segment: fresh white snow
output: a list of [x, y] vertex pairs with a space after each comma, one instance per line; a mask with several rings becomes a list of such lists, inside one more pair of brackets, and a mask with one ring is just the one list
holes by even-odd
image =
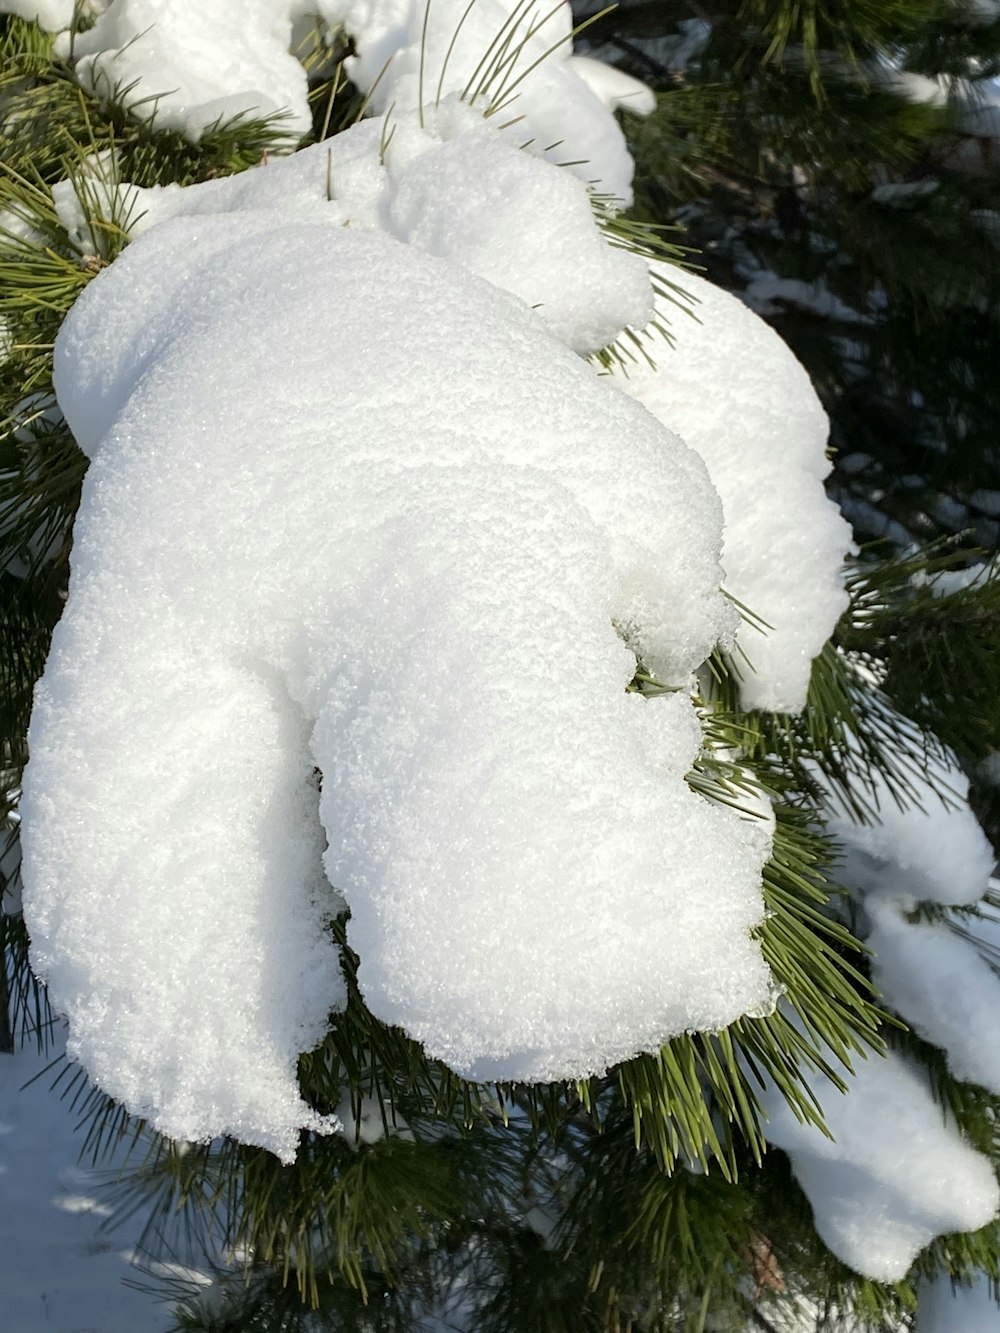
[[615, 381], [678, 433], [704, 460], [722, 500], [725, 517], [723, 562], [727, 590], [770, 628], [764, 632], [748, 620], [741, 625], [736, 643], [753, 670], [744, 663], [741, 696], [744, 706], [795, 712], [804, 707], [812, 660], [829, 637], [847, 601], [839, 571], [852, 542], [849, 528], [821, 484], [831, 467], [825, 452], [829, 424], [804, 369], [778, 335], [735, 297], [698, 276], [653, 263], [653, 274], [682, 288], [692, 301], [690, 315], [662, 295], [657, 296], [657, 313], [669, 323], [676, 343], [672, 349], [652, 338], [647, 345], [657, 366], [635, 361]]
[[0, 0], [0, 10], [37, 18], [47, 29], [60, 32], [56, 48], [74, 59], [77, 76], [85, 88], [121, 99], [136, 115], [197, 140], [211, 127], [239, 116], [283, 115], [290, 142], [303, 137], [311, 128], [306, 72], [296, 53], [305, 27], [349, 34], [356, 52], [345, 64], [350, 77], [368, 96], [371, 114], [429, 112], [448, 94], [457, 94], [500, 123], [516, 123], [522, 140], [538, 156], [559, 164], [625, 205], [631, 200], [632, 163], [622, 132], [608, 108], [625, 104], [642, 115], [653, 109], [653, 98], [644, 85], [587, 57], [572, 57], [572, 15], [569, 3], [550, 5], [539, 0], [477, 0], [473, 5], [417, 0], [181, 0], [112, 0], [89, 30], [71, 35], [72, 5], [59, 0]]
[[[839, 857], [832, 873], [838, 882], [866, 897], [894, 901], [904, 911], [923, 901], [954, 905], [975, 903], [982, 897], [995, 862], [995, 853], [968, 804], [969, 781], [952, 754], [943, 749], [937, 752], [928, 749], [917, 764], [909, 763], [902, 774], [908, 791], [898, 800], [883, 775], [868, 767], [854, 779], [855, 794], [873, 813], [867, 823], [858, 822], [839, 800], [830, 799], [822, 810], [827, 830], [839, 843]], [[910, 728], [912, 742], [919, 742], [917, 730], [897, 713], [894, 724]]]
[[[901, 1281], [920, 1250], [939, 1234], [977, 1229], [993, 1219], [1000, 1204], [1000, 1192], [990, 1160], [970, 1147], [931, 1092], [922, 1069], [891, 1050], [882, 1058], [856, 1059], [854, 1076], [845, 1075], [849, 1090], [843, 1094], [821, 1073], [809, 1080], [832, 1138], [828, 1138], [815, 1126], [799, 1122], [777, 1088], [770, 1084], [760, 1097], [769, 1121], [764, 1129], [768, 1142], [788, 1152], [794, 1174], [812, 1206], [816, 1230], [829, 1249], [854, 1270], [877, 1281]], [[826, 1053], [832, 1067], [837, 1068], [836, 1057]]]
[[[38, 967], [71, 1022], [71, 1047], [103, 1086], [172, 1135], [196, 1140], [225, 1131], [293, 1156], [299, 1126], [319, 1124], [297, 1098], [294, 1058], [320, 1038], [341, 986], [324, 921], [340, 904], [319, 878], [323, 820], [327, 877], [347, 899], [365, 999], [378, 1017], [401, 1025], [464, 1075], [548, 1080], [596, 1071], [685, 1029], [717, 1027], [770, 1002], [770, 977], [750, 932], [761, 916], [760, 873], [769, 833], [694, 795], [683, 778], [700, 748], [700, 725], [684, 691], [650, 701], [624, 693], [638, 654], [661, 677], [682, 686], [732, 620], [719, 586], [720, 505], [699, 458], [550, 335], [530, 307], [462, 269], [381, 235], [261, 212], [175, 219], [149, 231], [87, 289], [65, 324], [57, 346], [57, 391], [71, 429], [93, 458], [76, 530], [70, 598], [36, 697], [24, 798], [25, 902]], [[330, 311], [330, 338], [317, 336], [316, 311]]]
[[[375, 117], [326, 142], [228, 180], [141, 191], [95, 160], [95, 187], [136, 238], [70, 312], [55, 351], [60, 406], [91, 463], [75, 535], [70, 600], [36, 696], [23, 804], [25, 905], [37, 967], [71, 1024], [69, 1050], [105, 1089], [170, 1136], [199, 1141], [225, 1132], [293, 1159], [301, 1129], [342, 1129], [301, 1102], [295, 1060], [321, 1040], [345, 993], [328, 922], [346, 907], [367, 1005], [469, 1078], [549, 1080], [598, 1072], [681, 1031], [712, 1029], [774, 1005], [773, 985], [752, 933], [764, 914], [760, 881], [773, 827], [699, 798], [684, 780], [704, 741], [689, 693], [693, 675], [718, 642], [747, 656], [743, 704], [793, 712], [803, 707], [811, 664], [847, 602], [839, 572], [850, 532], [825, 493], [827, 423], [804, 370], [772, 330], [735, 298], [684, 274], [693, 314], [652, 295], [646, 262], [607, 244], [586, 186], [627, 203], [632, 167], [610, 106], [653, 109], [648, 89], [571, 51], [569, 5], [407, 0], [116, 0], [73, 48], [86, 87], [129, 86], [134, 111], [196, 139], [219, 118], [287, 109], [290, 141], [309, 130], [305, 70], [292, 52], [308, 13], [354, 38], [349, 70]], [[812, 1081], [835, 1141], [797, 1123], [775, 1088], [765, 1090], [769, 1141], [787, 1151], [830, 1249], [863, 1274], [894, 1281], [936, 1234], [982, 1226], [998, 1207], [993, 1170], [946, 1119], [917, 1070], [893, 1055], [860, 1063], [845, 1096], [819, 1075]], [[956, 765], [930, 756], [927, 789], [947, 780], [957, 807], [902, 812], [876, 787], [881, 822], [864, 828], [831, 809], [847, 882], [864, 896], [886, 999], [947, 1052], [955, 1072], [995, 1087], [1000, 1069], [976, 1044], [998, 984], [971, 944], [900, 915], [921, 898], [954, 905], [980, 897], [992, 859]], [[599, 377], [582, 359], [655, 314], [671, 323], [677, 345], [648, 341], [657, 365]], [[83, 252], [89, 239], [80, 203], [67, 182], [53, 192], [60, 216]], [[653, 700], [625, 693], [638, 658], [674, 690]], [[56, 30], [69, 23], [65, 5], [5, 2]], [[738, 623], [721, 584], [770, 628]], [[380, 1135], [369, 1105], [347, 1133]]]
[[[645, 325], [653, 315], [653, 295], [644, 262], [637, 256], [609, 245], [598, 229], [587, 189], [577, 178], [521, 151], [521, 136], [513, 129], [501, 131], [453, 95], [424, 117], [423, 128], [416, 113], [395, 112], [385, 120], [361, 122], [333, 139], [233, 177], [188, 187], [172, 185], [143, 189], [115, 181], [98, 162], [89, 193], [99, 192], [109, 215], [126, 220], [133, 237], [172, 216], [267, 211], [320, 222], [332, 228], [375, 229], [462, 266], [525, 300], [559, 339], [584, 355], [610, 344], [626, 324]], [[81, 250], [89, 249], [87, 221], [72, 182], [64, 181], [52, 191], [60, 218]]]

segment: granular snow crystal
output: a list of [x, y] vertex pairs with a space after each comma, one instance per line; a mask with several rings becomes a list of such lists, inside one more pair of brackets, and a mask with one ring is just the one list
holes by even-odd
[[[684, 686], [733, 619], [720, 587], [721, 506], [698, 456], [550, 334], [530, 306], [465, 269], [382, 234], [253, 211], [171, 219], [151, 229], [90, 284], [66, 320], [56, 348], [56, 389], [70, 428], [91, 459], [76, 529], [69, 600], [36, 696], [24, 797], [25, 901], [37, 967], [71, 1024], [71, 1048], [103, 1088], [169, 1135], [198, 1141], [225, 1131], [291, 1159], [300, 1127], [328, 1128], [299, 1100], [295, 1057], [318, 1042], [344, 992], [327, 921], [347, 904], [362, 993], [375, 1016], [401, 1026], [464, 1076], [544, 1081], [593, 1073], [684, 1030], [717, 1028], [771, 1003], [771, 980], [756, 940], [768, 830], [696, 795], [684, 780], [702, 745], [699, 721]], [[638, 655], [677, 692], [651, 699], [626, 692]]]

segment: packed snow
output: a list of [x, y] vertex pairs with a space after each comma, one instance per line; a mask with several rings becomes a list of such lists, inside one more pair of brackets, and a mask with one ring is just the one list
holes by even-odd
[[312, 129], [306, 70], [297, 54], [319, 23], [321, 38], [341, 31], [351, 37], [354, 53], [344, 64], [351, 79], [368, 97], [371, 114], [418, 112], [421, 117], [449, 94], [458, 95], [501, 123], [514, 123], [530, 152], [567, 168], [621, 204], [631, 202], [632, 163], [621, 129], [608, 108], [621, 105], [643, 115], [653, 109], [654, 99], [644, 85], [589, 58], [572, 56], [573, 17], [569, 3], [550, 5], [532, 0], [478, 0], [474, 5], [447, 0], [428, 5], [422, 0], [212, 0], [112, 0], [90, 29], [70, 35], [73, 6], [58, 0], [0, 0], [0, 9], [38, 19], [47, 29], [60, 32], [56, 49], [73, 60], [83, 87], [121, 101], [136, 114], [197, 141], [208, 129], [237, 117], [281, 115], [290, 140], [300, 139]]
[[822, 487], [831, 466], [825, 452], [829, 424], [805, 370], [777, 334], [735, 297], [694, 274], [652, 264], [655, 276], [681, 287], [693, 303], [689, 315], [663, 295], [657, 295], [658, 313], [671, 325], [675, 347], [649, 342], [655, 369], [638, 359], [615, 381], [678, 433], [704, 460], [722, 500], [725, 517], [723, 562], [727, 590], [770, 628], [763, 630], [748, 619], [741, 625], [736, 644], [752, 669], [744, 664], [741, 695], [744, 706], [795, 712], [804, 707], [813, 657], [828, 639], [848, 601], [841, 578], [842, 559], [851, 546], [850, 529]]
[[[810, 1083], [832, 1138], [813, 1125], [799, 1122], [779, 1090], [770, 1083], [759, 1096], [768, 1119], [764, 1132], [770, 1143], [788, 1152], [794, 1174], [812, 1206], [817, 1233], [832, 1252], [857, 1272], [878, 1281], [901, 1281], [919, 1252], [938, 1235], [978, 1229], [993, 1219], [1000, 1205], [1000, 1191], [989, 1159], [969, 1146], [932, 1092], [921, 1069], [892, 1050], [884, 1056], [856, 1060], [854, 1076], [846, 1075], [849, 1090], [843, 1094], [826, 1076], [816, 1072]], [[836, 1057], [826, 1053], [832, 1067], [837, 1067]]]
[[[87, 289], [66, 321], [56, 349], [57, 394], [72, 431], [93, 459], [77, 524], [70, 595], [35, 702], [24, 798], [25, 901], [36, 965], [71, 1022], [71, 1048], [103, 1087], [171, 1136], [197, 1140], [226, 1131], [291, 1158], [300, 1126], [325, 1127], [298, 1099], [294, 1059], [319, 1040], [342, 989], [326, 923], [346, 898], [366, 1003], [468, 1077], [548, 1080], [594, 1072], [689, 1028], [714, 1028], [771, 1003], [771, 980], [751, 932], [762, 917], [760, 879], [769, 834], [691, 792], [684, 779], [701, 746], [699, 721], [684, 690], [651, 701], [625, 692], [638, 655], [660, 677], [681, 687], [733, 620], [720, 586], [721, 508], [700, 459], [547, 332], [536, 312], [463, 269], [379, 234], [256, 212], [174, 219], [148, 231]], [[330, 338], [317, 336], [316, 310], [332, 311]]]

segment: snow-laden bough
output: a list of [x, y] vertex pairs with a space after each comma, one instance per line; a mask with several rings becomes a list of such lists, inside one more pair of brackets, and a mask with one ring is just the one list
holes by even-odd
[[633, 166], [621, 128], [606, 108], [619, 105], [647, 115], [656, 100], [640, 82], [572, 52], [573, 15], [570, 4], [533, 0], [277, 0], [94, 0], [83, 8], [98, 15], [92, 27], [71, 36], [68, 30], [81, 11], [72, 0], [0, 0], [0, 9], [35, 19], [58, 34], [57, 50], [74, 60], [77, 77], [87, 90], [122, 101], [135, 115], [198, 140], [208, 130], [236, 118], [281, 116], [291, 144], [312, 130], [304, 57], [322, 55], [324, 37], [340, 31], [350, 37], [353, 54], [344, 63], [350, 79], [366, 96], [370, 115], [429, 114], [446, 95], [457, 95], [500, 122], [517, 121], [521, 140], [530, 152], [567, 169], [624, 205], [630, 203]]
[[227, 1132], [292, 1158], [300, 1127], [327, 1128], [299, 1099], [295, 1057], [319, 1041], [344, 991], [327, 923], [346, 901], [363, 992], [370, 1009], [470, 1078], [555, 1079], [595, 1072], [684, 1030], [717, 1028], [770, 1003], [770, 979], [756, 940], [767, 832], [693, 793], [684, 778], [700, 747], [700, 726], [685, 691], [652, 700], [625, 693], [637, 659], [680, 686], [733, 622], [720, 588], [721, 507], [700, 459], [551, 335], [528, 304], [461, 268], [383, 235], [259, 212], [171, 219], [141, 237], [87, 288], [65, 323], [56, 348], [57, 395], [75, 436], [92, 459], [77, 524], [69, 601], [36, 696], [24, 797], [25, 905], [37, 967], [71, 1024], [70, 1048], [103, 1088], [172, 1136], [196, 1140]]
[[[842, 561], [852, 545], [850, 528], [822, 486], [832, 466], [826, 452], [829, 423], [805, 369], [775, 331], [734, 296], [691, 272], [681, 272], [654, 261], [651, 270], [666, 285], [657, 297], [657, 313], [670, 324], [676, 342], [669, 350], [652, 338], [646, 345], [655, 365], [637, 358], [616, 381], [684, 439], [704, 460], [725, 508], [723, 563], [727, 590], [750, 612], [736, 639], [742, 664], [741, 701], [745, 707], [797, 712], [805, 706], [813, 659], [829, 639], [848, 600], [841, 574]], [[674, 302], [664, 292], [678, 286], [684, 294]]]
[[[793, 1172], [813, 1209], [815, 1229], [829, 1249], [853, 1270], [880, 1282], [903, 1280], [919, 1252], [938, 1236], [981, 1228], [994, 1218], [1000, 1205], [1000, 1190], [989, 1158], [971, 1147], [929, 1087], [924, 1071], [901, 1055], [889, 1050], [885, 1055], [856, 1060], [843, 1092], [822, 1073], [814, 1073], [809, 1084], [830, 1135], [797, 1118], [780, 1090], [769, 1079], [759, 1096], [767, 1121], [764, 1132], [769, 1143], [788, 1152]], [[833, 1051], [822, 1051], [832, 1069], [838, 1066]]]

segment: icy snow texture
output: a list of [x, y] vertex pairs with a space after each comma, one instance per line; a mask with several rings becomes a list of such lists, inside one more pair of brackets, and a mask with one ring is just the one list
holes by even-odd
[[[261, 210], [280, 211], [291, 217], [325, 222], [326, 226], [375, 229], [465, 267], [526, 301], [559, 339], [584, 355], [610, 344], [627, 324], [644, 325], [653, 315], [653, 296], [645, 264], [639, 257], [609, 245], [597, 227], [586, 188], [577, 179], [519, 150], [519, 137], [501, 133], [466, 105], [451, 97], [419, 126], [415, 112], [394, 117], [391, 143], [380, 154], [381, 122], [365, 121], [328, 141], [236, 176], [188, 187], [173, 185], [143, 189], [129, 185], [103, 185], [116, 216], [129, 218], [132, 236], [171, 216]], [[60, 219], [81, 247], [89, 233], [71, 181], [56, 184], [53, 193]]]
[[684, 682], [731, 621], [718, 587], [721, 510], [700, 459], [549, 335], [525, 305], [470, 274], [382, 235], [259, 214], [173, 219], [140, 238], [86, 289], [65, 323], [56, 348], [57, 393], [71, 429], [92, 459], [76, 530], [70, 595], [35, 702], [24, 799], [25, 899], [37, 966], [71, 1020], [73, 1048], [100, 1084], [175, 1138], [200, 1139], [225, 1131], [292, 1157], [297, 1127], [317, 1122], [297, 1098], [294, 1056], [317, 1040], [342, 992], [324, 921], [339, 905], [322, 878], [313, 765], [321, 770], [326, 875], [347, 898], [367, 1003], [466, 1076], [547, 1080], [593, 1072], [689, 1028], [715, 1028], [770, 1001], [770, 976], [750, 932], [762, 915], [760, 880], [768, 834], [694, 794], [683, 779], [700, 746], [700, 723], [683, 692], [651, 701], [624, 692], [636, 662], [612, 623], [665, 679]]
[[[990, 1161], [963, 1141], [958, 1130], [933, 1097], [920, 1070], [891, 1050], [886, 1056], [855, 1060], [855, 1076], [845, 1075], [849, 1090], [843, 1094], [824, 1076], [816, 1073], [810, 1082], [833, 1140], [814, 1126], [800, 1123], [773, 1083], [759, 1096], [769, 1121], [764, 1130], [769, 1143], [788, 1152], [793, 1171], [813, 1209], [816, 1230], [829, 1249], [854, 1270], [877, 1281], [902, 1280], [918, 1252], [938, 1235], [977, 1229], [994, 1218], [1000, 1197]], [[832, 1052], [824, 1052], [832, 1067], [838, 1067]]]
[[[901, 809], [884, 778], [875, 769], [866, 769], [863, 779], [857, 778], [857, 796], [877, 812], [877, 822], [859, 824], [840, 805], [828, 802], [823, 811], [828, 832], [840, 843], [840, 855], [833, 874], [840, 883], [874, 898], [893, 899], [906, 911], [921, 901], [968, 905], [982, 897], [995, 862], [994, 851], [968, 804], [969, 781], [953, 757], [928, 751], [923, 760], [924, 773], [908, 768], [905, 775], [909, 793]], [[897, 725], [906, 721], [897, 715]]]
[[[626, 104], [642, 113], [652, 109], [651, 95], [644, 86], [615, 70], [597, 71], [593, 59], [572, 57], [570, 5], [494, 0], [435, 0], [429, 8], [423, 0], [211, 0], [114, 0], [91, 29], [73, 38], [78, 77], [85, 87], [105, 93], [117, 90], [134, 112], [196, 140], [214, 124], [244, 113], [263, 117], [284, 110], [289, 137], [300, 138], [311, 130], [305, 70], [293, 53], [296, 36], [317, 17], [332, 30], [342, 26], [352, 36], [357, 54], [346, 63], [351, 79], [371, 97], [370, 110], [377, 115], [432, 109], [443, 95], [459, 93], [483, 111], [493, 110], [499, 123], [518, 119], [520, 139], [533, 153], [559, 164], [626, 205], [631, 201], [632, 160], [609, 106]], [[53, 29], [69, 25], [61, 3], [46, 6], [42, 22]], [[59, 50], [70, 54], [69, 34], [62, 35]], [[0, 0], [1, 11], [21, 1]]]
[[[872, 976], [887, 1003], [920, 1035], [946, 1052], [949, 1069], [959, 1080], [977, 1083], [1000, 1097], [1000, 1046], [996, 1039], [997, 1015], [1000, 1011], [1000, 979], [972, 940], [961, 936], [946, 923], [910, 923], [891, 906], [875, 903], [869, 905], [872, 925], [865, 942], [873, 951]], [[955, 921], [966, 934], [975, 937], [978, 923], [973, 915]]]
[[679, 286], [695, 301], [692, 318], [660, 295], [656, 302], [661, 317], [670, 323], [676, 345], [649, 344], [658, 368], [629, 362], [628, 377], [615, 380], [702, 455], [722, 500], [725, 517], [723, 561], [726, 590], [772, 627], [765, 634], [747, 622], [740, 627], [737, 643], [754, 668], [744, 669], [741, 696], [744, 706], [794, 712], [804, 707], [812, 660], [829, 637], [847, 601], [840, 576], [842, 560], [851, 543], [849, 528], [821, 484], [831, 467], [826, 457], [827, 419], [804, 369], [778, 335], [736, 298], [699, 277], [653, 263], [653, 273]]

